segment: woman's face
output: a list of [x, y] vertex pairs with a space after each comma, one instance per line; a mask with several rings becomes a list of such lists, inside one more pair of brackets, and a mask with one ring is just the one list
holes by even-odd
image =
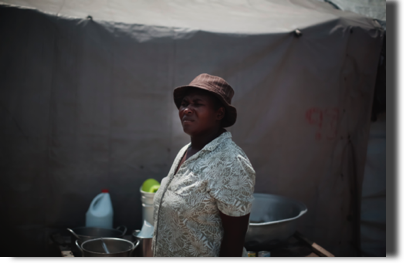
[[203, 91], [195, 90], [191, 90], [182, 100], [179, 110], [179, 115], [183, 128], [184, 132], [191, 136], [194, 135], [202, 134], [205, 132], [214, 131], [219, 128], [221, 120], [224, 116], [224, 107], [220, 107], [217, 111], [215, 108], [215, 100], [211, 96], [207, 94]]

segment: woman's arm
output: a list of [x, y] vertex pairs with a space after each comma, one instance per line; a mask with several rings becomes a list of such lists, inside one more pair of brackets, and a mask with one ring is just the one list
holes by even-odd
[[223, 239], [221, 244], [219, 257], [241, 257], [242, 255], [245, 236], [249, 222], [249, 214], [239, 217], [234, 217], [223, 214], [220, 210], [220, 215], [222, 222], [224, 233]]

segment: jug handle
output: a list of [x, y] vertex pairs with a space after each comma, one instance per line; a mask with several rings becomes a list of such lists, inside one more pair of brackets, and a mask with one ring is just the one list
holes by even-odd
[[84, 252], [83, 251], [78, 243], [78, 240], [75, 240], [75, 243], [79, 250], [81, 251], [82, 255], [83, 256], [84, 256]]
[[94, 198], [90, 205], [89, 210], [93, 210], [93, 208], [98, 201], [98, 200], [102, 198], [103, 194], [102, 196], [102, 193], [101, 193], [96, 196]]
[[71, 234], [75, 236], [76, 239], [81, 239], [79, 237], [72, 229], [68, 228], [67, 229]]
[[127, 227], [123, 225], [121, 225], [117, 227], [116, 230], [121, 230], [119, 229], [123, 228], [125, 229], [121, 232], [123, 232], [122, 235], [123, 237], [126, 233], [127, 229]]

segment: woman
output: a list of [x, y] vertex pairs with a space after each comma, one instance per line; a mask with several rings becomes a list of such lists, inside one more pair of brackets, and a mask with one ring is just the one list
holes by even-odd
[[247, 230], [253, 197], [255, 178], [255, 172], [245, 153], [232, 141], [230, 133], [223, 128], [234, 124], [237, 116], [236, 109], [230, 104], [234, 92], [230, 85], [221, 78], [203, 73], [194, 79], [189, 85], [176, 88], [174, 92], [174, 100], [177, 107], [184, 132], [190, 136], [191, 142], [181, 149], [175, 159], [168, 175], [162, 180], [161, 185], [154, 198], [154, 224], [153, 250], [154, 256], [242, 256], [245, 234]]

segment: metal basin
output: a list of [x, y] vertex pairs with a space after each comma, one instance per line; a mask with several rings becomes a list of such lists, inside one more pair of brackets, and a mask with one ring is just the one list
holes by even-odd
[[250, 216], [250, 221], [248, 230], [245, 239], [245, 247], [249, 250], [268, 250], [274, 248], [280, 244], [286, 242], [288, 238], [294, 234], [296, 230], [296, 219], [297, 219], [307, 212], [307, 208], [302, 202], [286, 197], [276, 195], [266, 194], [254, 193], [254, 199]]
[[84, 242], [80, 245], [76, 239], [75, 243], [76, 245], [82, 253], [82, 256], [87, 257], [130, 257], [139, 244], [140, 240], [135, 243], [135, 244], [130, 241], [124, 239], [118, 238], [99, 238], [95, 239], [91, 239]]
[[124, 226], [119, 226], [115, 229], [111, 229], [94, 227], [85, 227], [67, 228], [67, 229], [71, 234], [71, 246], [73, 250], [75, 256], [81, 256], [81, 253], [76, 249], [75, 248], [75, 241], [78, 240], [78, 243], [81, 244], [86, 241], [88, 240], [97, 238], [102, 237], [110, 237], [121, 238], [126, 234], [127, 228]]

